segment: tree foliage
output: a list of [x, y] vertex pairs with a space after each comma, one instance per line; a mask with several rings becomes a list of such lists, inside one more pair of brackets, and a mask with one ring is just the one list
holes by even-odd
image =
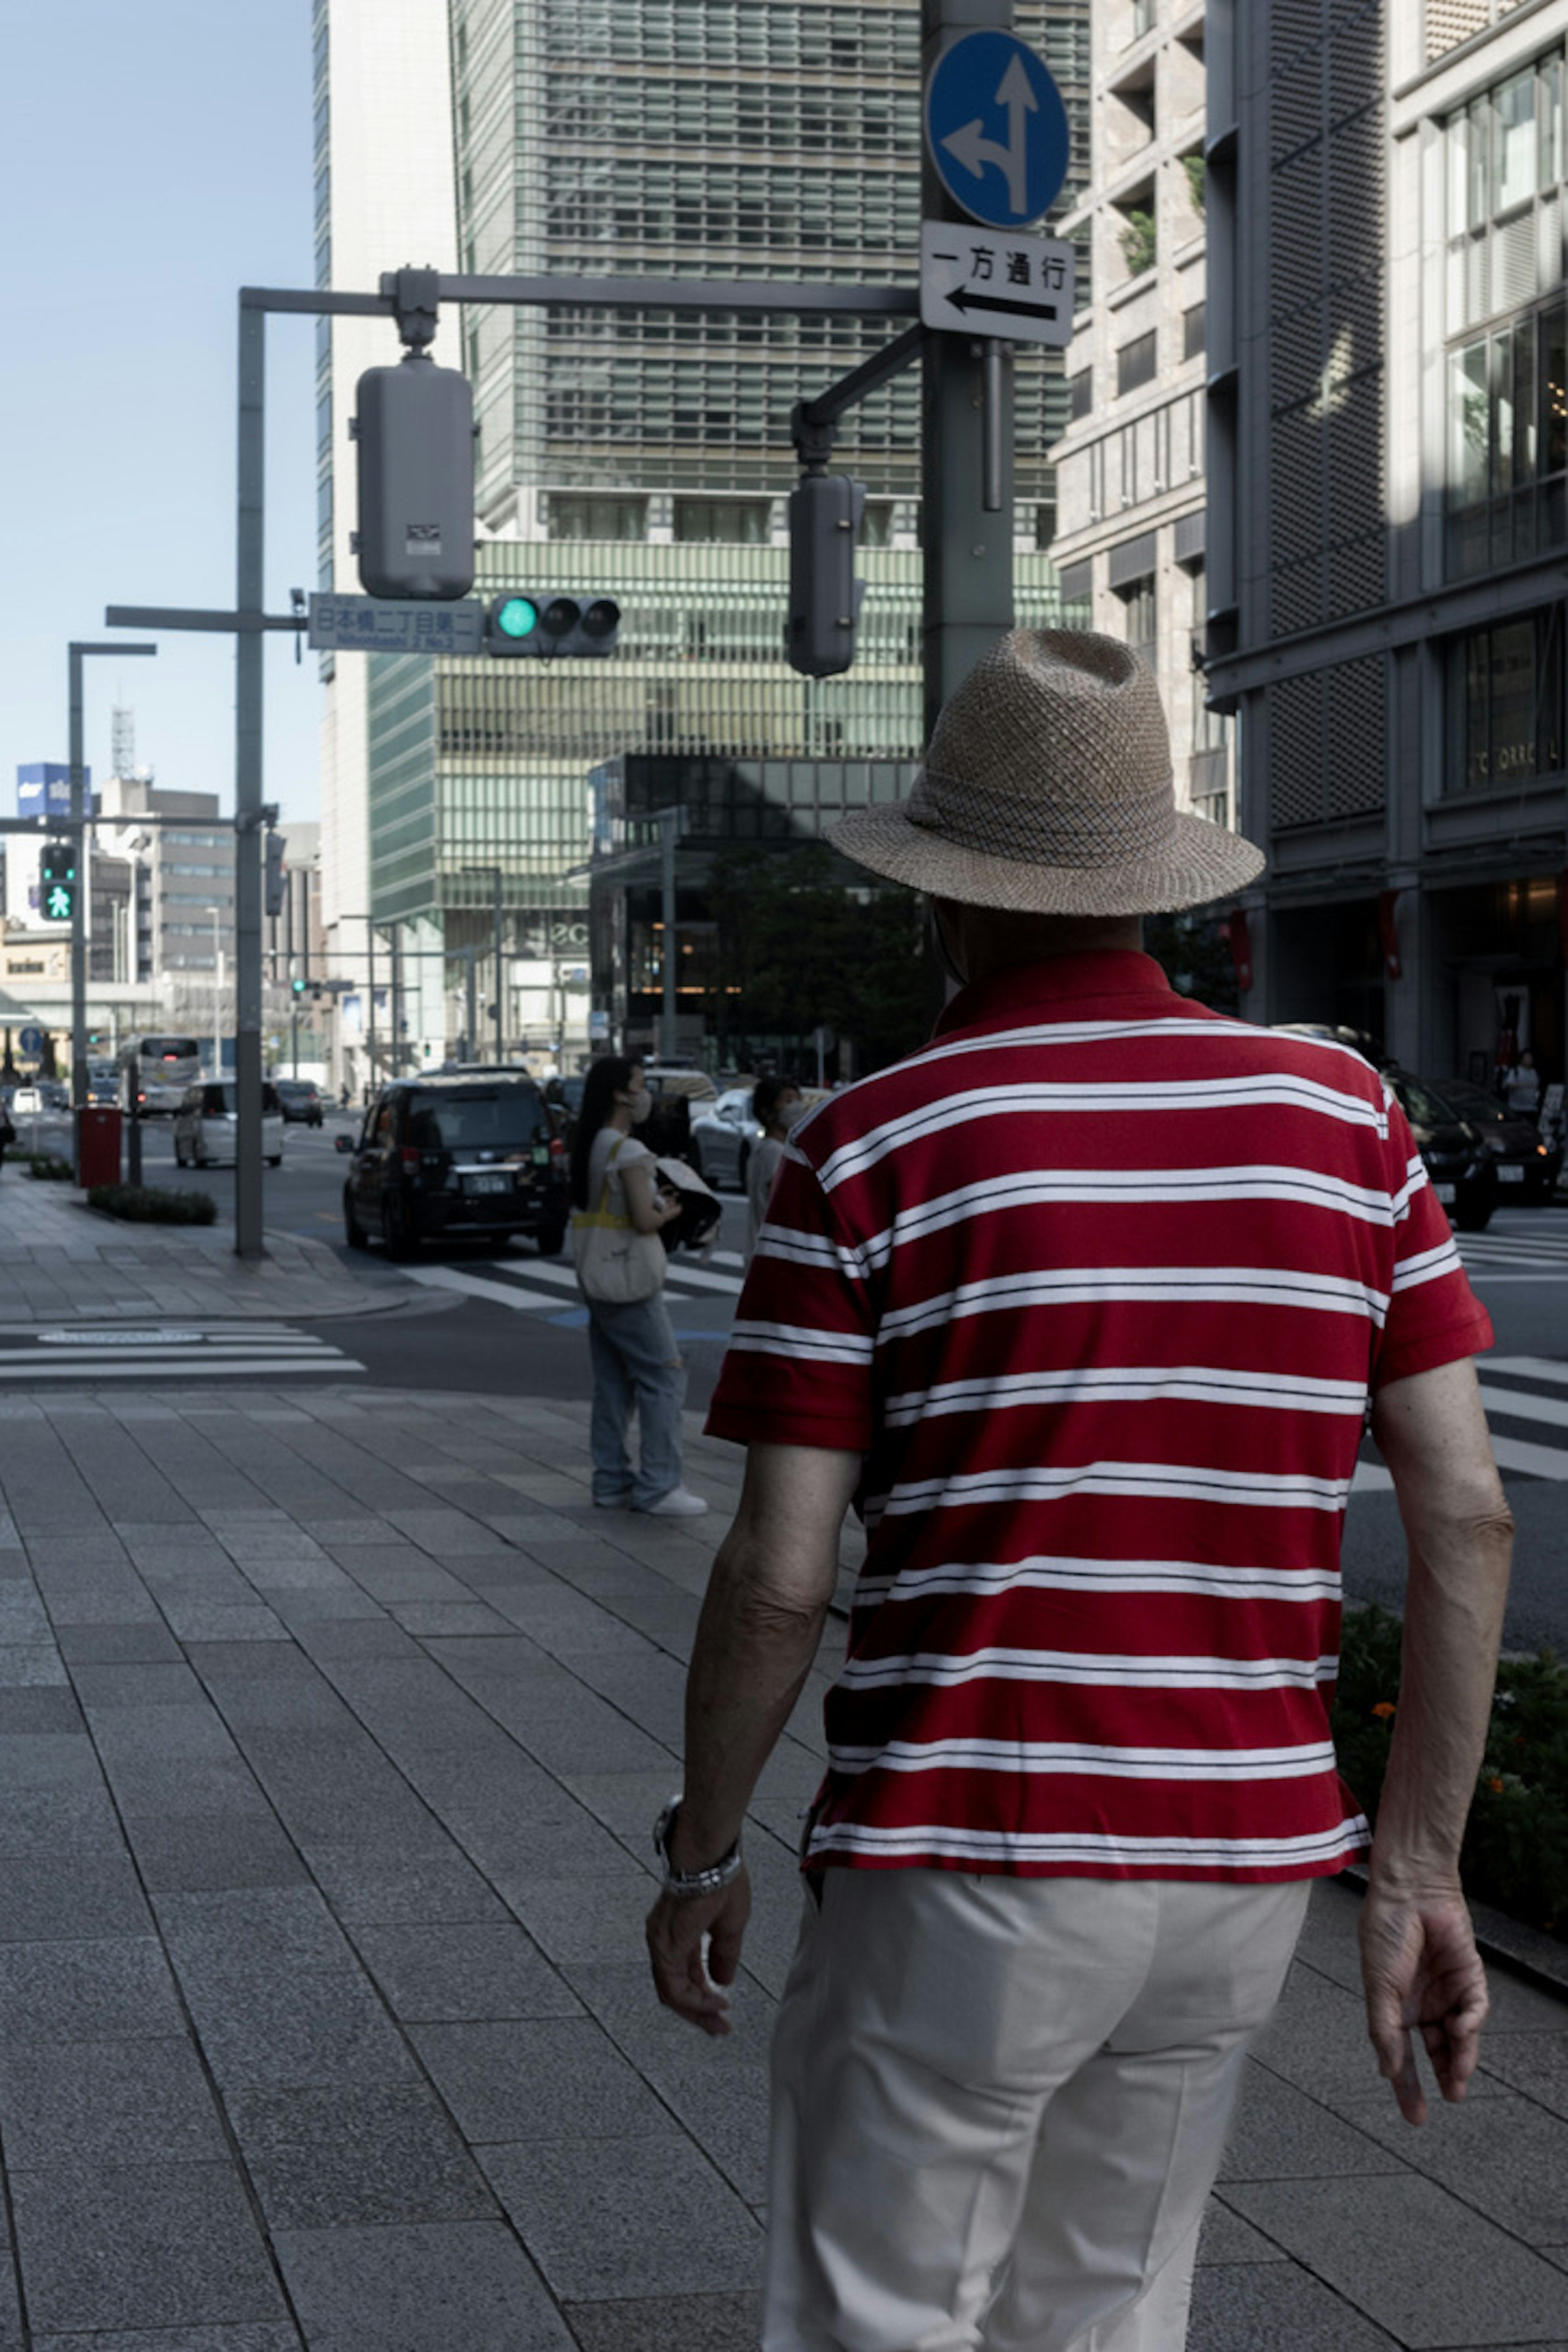
[[836, 877], [836, 861], [826, 844], [805, 844], [786, 853], [734, 847], [714, 858], [707, 890], [716, 932], [716, 993], [713, 1017], [723, 1059], [739, 1059], [749, 1038], [795, 1038], [805, 1047], [821, 1024], [853, 1041], [859, 1070], [879, 1066], [923, 1043], [927, 1028], [919, 902], [909, 892], [889, 889], [850, 892]]

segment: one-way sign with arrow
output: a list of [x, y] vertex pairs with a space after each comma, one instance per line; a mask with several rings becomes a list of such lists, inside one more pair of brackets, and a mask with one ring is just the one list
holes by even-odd
[[1051, 74], [1037, 54], [1009, 32], [982, 28], [961, 37], [945, 50], [931, 74], [924, 103], [927, 149], [947, 192], [969, 216], [994, 228], [1015, 228], [1040, 220], [1059, 192], [1068, 170], [1069, 134], [1065, 105]]
[[1071, 246], [1060, 240], [964, 227], [962, 224], [927, 221], [921, 227], [921, 318], [928, 327], [1063, 346], [1070, 341], [1075, 303], [1074, 253]]

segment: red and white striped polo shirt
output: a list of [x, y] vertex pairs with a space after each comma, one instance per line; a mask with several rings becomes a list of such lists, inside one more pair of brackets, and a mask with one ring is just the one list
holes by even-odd
[[1340, 1533], [1371, 1389], [1490, 1346], [1490, 1323], [1471, 1292], [1405, 1120], [1374, 1072], [1348, 1048], [1245, 1025], [1192, 1005], [1139, 953], [1065, 957], [968, 986], [947, 1010], [928, 1049], [823, 1104], [792, 1136], [706, 1426], [722, 1438], [861, 1451], [868, 1549], [844, 1664], [825, 1706], [829, 1763], [807, 1844], [807, 1865], [934, 1866], [981, 1872], [1258, 1880], [1330, 1874], [1367, 1843], [1366, 1824], [1336, 1775], [1328, 1724], [1340, 1625]]

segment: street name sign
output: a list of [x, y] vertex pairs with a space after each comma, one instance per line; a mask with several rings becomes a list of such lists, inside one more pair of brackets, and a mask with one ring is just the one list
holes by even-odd
[[1075, 257], [1072, 246], [1057, 239], [972, 230], [952, 222], [923, 222], [921, 228], [921, 317], [924, 325], [937, 329], [1064, 347], [1070, 341], [1075, 303]]
[[384, 599], [354, 594], [312, 593], [309, 601], [308, 636], [313, 650], [355, 650], [390, 654], [480, 655], [485, 649], [485, 605], [479, 600], [447, 602]]
[[982, 28], [962, 37], [944, 52], [931, 71], [925, 100], [926, 150], [949, 195], [970, 217], [994, 228], [1013, 228], [1038, 220], [1053, 203], [1067, 175], [1070, 137], [1065, 105], [1054, 79], [1039, 56], [1009, 32]]

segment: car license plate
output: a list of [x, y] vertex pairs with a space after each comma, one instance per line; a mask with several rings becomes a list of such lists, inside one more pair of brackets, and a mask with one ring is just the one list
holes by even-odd
[[511, 1190], [510, 1176], [498, 1172], [469, 1176], [464, 1180], [464, 1190], [471, 1193], [502, 1193]]
[[1432, 1186], [1436, 1200], [1441, 1205], [1453, 1206], [1456, 1201], [1456, 1187], [1452, 1184], [1438, 1183]]
[[1499, 1166], [1497, 1172], [1500, 1181], [1507, 1183], [1523, 1183], [1526, 1170], [1521, 1165]]

